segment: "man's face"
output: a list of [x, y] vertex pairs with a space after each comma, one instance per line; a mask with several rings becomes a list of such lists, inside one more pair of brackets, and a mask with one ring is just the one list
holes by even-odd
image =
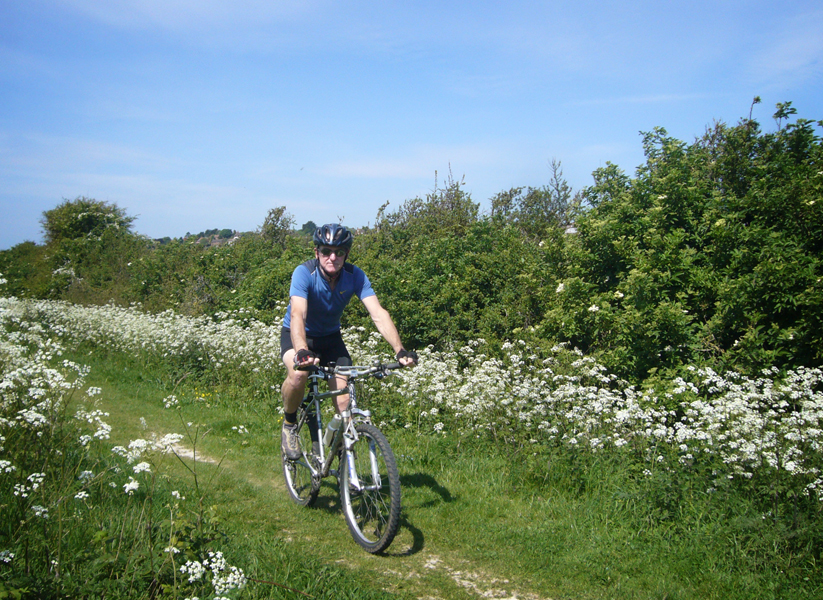
[[342, 269], [346, 259], [348, 252], [344, 249], [333, 247], [321, 246], [315, 249], [316, 257], [320, 260], [321, 266], [327, 274], [333, 276], [338, 274]]

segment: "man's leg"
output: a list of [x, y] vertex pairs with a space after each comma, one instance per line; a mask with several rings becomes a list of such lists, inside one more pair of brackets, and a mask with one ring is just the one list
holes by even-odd
[[308, 376], [308, 372], [295, 370], [294, 365], [294, 358], [296, 353], [292, 348], [283, 355], [283, 362], [287, 370], [287, 375], [281, 387], [281, 391], [283, 400], [284, 412], [287, 414], [296, 412], [302, 402], [305, 392]]
[[[344, 395], [336, 396], [334, 399], [338, 413], [347, 410], [349, 407], [349, 394], [342, 394]], [[336, 376], [328, 381], [329, 387], [332, 390], [336, 390], [344, 388], [347, 386], [347, 378], [343, 376]]]
[[284, 422], [281, 437], [282, 449], [288, 459], [295, 460], [301, 457], [298, 437], [295, 429], [296, 425], [296, 413], [304, 396], [308, 376], [308, 372], [294, 370], [294, 361], [295, 351], [290, 348], [282, 358], [287, 370], [287, 375], [281, 387], [284, 411]]

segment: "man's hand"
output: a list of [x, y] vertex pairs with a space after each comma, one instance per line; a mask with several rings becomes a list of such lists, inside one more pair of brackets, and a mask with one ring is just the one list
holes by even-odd
[[315, 366], [319, 364], [319, 359], [316, 354], [307, 349], [301, 349], [296, 352], [294, 360], [294, 365], [296, 370], [312, 366]]
[[404, 349], [402, 349], [396, 353], [396, 358], [401, 365], [405, 367], [413, 366], [418, 363], [418, 358], [417, 353], [413, 351], [409, 352]]

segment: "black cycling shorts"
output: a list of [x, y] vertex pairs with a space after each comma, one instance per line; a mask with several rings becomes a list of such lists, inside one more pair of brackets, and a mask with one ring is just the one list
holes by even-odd
[[[320, 365], [327, 366], [331, 363], [338, 363], [340, 358], [351, 360], [349, 353], [343, 340], [341, 332], [339, 331], [331, 335], [315, 337], [307, 337], [308, 349], [315, 353], [320, 359]], [[280, 341], [281, 347], [281, 360], [287, 351], [293, 349], [289, 328], [282, 328]]]

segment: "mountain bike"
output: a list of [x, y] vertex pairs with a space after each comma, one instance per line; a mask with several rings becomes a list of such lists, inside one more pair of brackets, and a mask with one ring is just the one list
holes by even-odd
[[[389, 375], [391, 371], [403, 367], [398, 363], [367, 366], [337, 365], [333, 367], [308, 367], [309, 379], [306, 396], [298, 409], [297, 428], [302, 456], [294, 461], [282, 455], [283, 471], [288, 491], [293, 501], [302, 506], [312, 506], [318, 495], [322, 479], [331, 475], [337, 478], [343, 513], [354, 540], [367, 552], [376, 553], [383, 551], [391, 544], [398, 530], [401, 510], [400, 480], [394, 455], [385, 436], [371, 421], [371, 411], [356, 408], [356, 380], [371, 377], [381, 379]], [[321, 441], [320, 432], [324, 432], [320, 407], [323, 400], [348, 393], [350, 398], [349, 408], [333, 417]], [[320, 383], [337, 375], [345, 375], [348, 380], [347, 386], [335, 391], [320, 392]], [[331, 469], [334, 459], [338, 460], [337, 469]]]

